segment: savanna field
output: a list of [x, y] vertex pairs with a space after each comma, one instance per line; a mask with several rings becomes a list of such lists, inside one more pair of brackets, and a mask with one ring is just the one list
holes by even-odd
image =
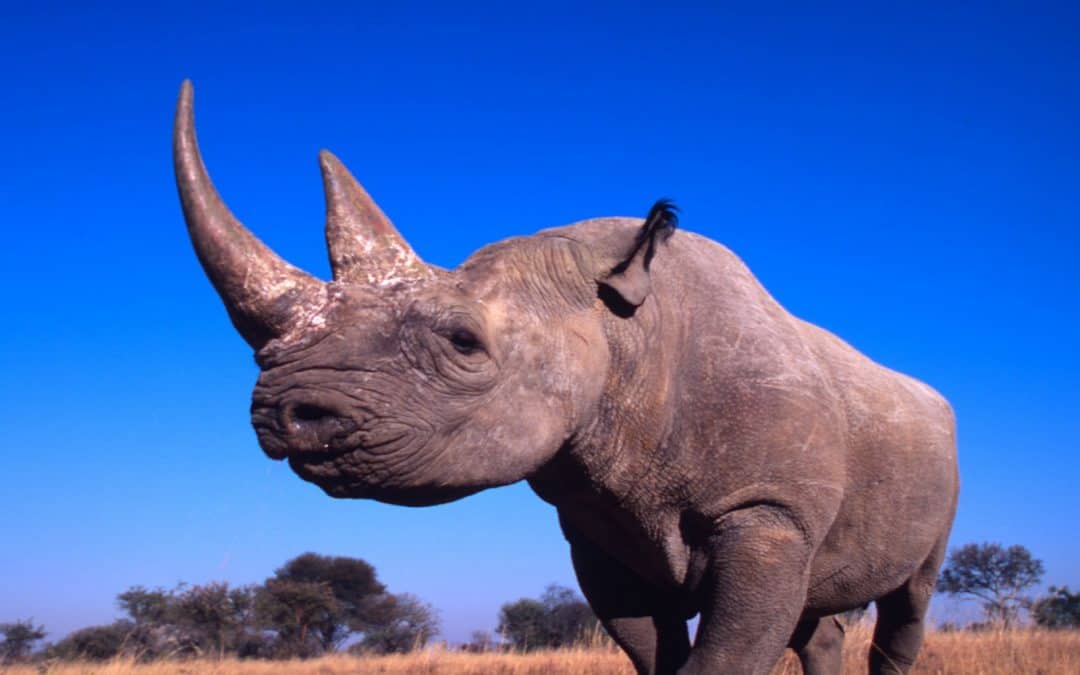
[[[614, 648], [594, 647], [517, 654], [509, 653], [468, 653], [431, 649], [411, 654], [367, 657], [334, 655], [309, 660], [278, 661], [198, 660], [140, 663], [124, 659], [100, 663], [66, 663], [11, 666], [0, 670], [5, 675], [216, 675], [325, 675], [369, 674], [402, 675], [416, 673], [428, 675], [634, 675], [626, 656]], [[942, 675], [965, 674], [1005, 675], [1010, 674], [1074, 675], [1080, 672], [1080, 630], [1056, 631], [1017, 629], [979, 632], [930, 632], [913, 673]], [[844, 653], [845, 673], [865, 673], [871, 634], [870, 626], [858, 626], [849, 630]], [[774, 671], [774, 675], [797, 675], [802, 673], [797, 661], [790, 652]]]

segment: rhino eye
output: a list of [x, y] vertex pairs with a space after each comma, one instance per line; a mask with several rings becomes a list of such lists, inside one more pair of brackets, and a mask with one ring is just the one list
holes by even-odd
[[481, 346], [479, 340], [474, 333], [467, 329], [459, 328], [453, 331], [449, 334], [448, 338], [454, 348], [459, 352], [465, 355], [469, 355], [481, 350]]

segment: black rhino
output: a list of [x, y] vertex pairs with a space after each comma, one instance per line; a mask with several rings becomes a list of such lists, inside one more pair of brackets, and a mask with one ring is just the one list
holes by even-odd
[[[196, 145], [191, 84], [183, 83], [175, 119], [174, 158], [179, 193], [194, 249], [241, 336], [253, 347], [261, 372], [253, 393], [252, 420], [262, 449], [332, 496], [417, 506], [437, 504], [522, 479], [557, 509], [583, 593], [640, 673], [768, 673], [788, 645], [797, 650], [806, 673], [839, 672], [842, 629], [832, 615], [875, 601], [878, 614], [869, 666], [873, 673], [906, 673], [922, 642], [925, 615], [956, 508], [958, 483], [953, 413], [932, 388], [871, 361], [827, 331], [793, 317], [774, 300], [733, 252], [710, 240], [675, 228], [675, 210], [661, 200], [645, 218], [597, 218], [486, 246], [452, 272], [424, 264], [334, 155], [320, 154], [327, 203], [326, 234], [334, 280], [324, 283], [280, 259], [233, 217], [211, 184]], [[692, 646], [685, 621], [700, 612], [700, 624]]]

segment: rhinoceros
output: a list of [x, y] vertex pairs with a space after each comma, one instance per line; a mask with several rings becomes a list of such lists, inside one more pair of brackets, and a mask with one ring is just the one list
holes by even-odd
[[[676, 211], [669, 202], [658, 201], [645, 218], [598, 217], [485, 246], [452, 271], [424, 263], [339, 160], [325, 150], [319, 155], [327, 205], [325, 230], [333, 279], [324, 282], [285, 262], [247, 230], [230, 212], [211, 183], [196, 143], [191, 83], [183, 83], [174, 123], [174, 164], [180, 199], [195, 253], [261, 370], [252, 396], [251, 417], [262, 450], [332, 496], [423, 507], [455, 500], [484, 489], [526, 480], [538, 497], [555, 506], [583, 594], [639, 673], [767, 673], [790, 645], [809, 674], [839, 672], [843, 631], [836, 614], [874, 602], [878, 612], [868, 667], [875, 673], [907, 673], [920, 649], [927, 608], [957, 505], [958, 480], [953, 413], [948, 403], [927, 385], [875, 363], [829, 332], [794, 317], [776, 302], [731, 250], [676, 227]], [[701, 618], [692, 644], [686, 622], [697, 614]]]

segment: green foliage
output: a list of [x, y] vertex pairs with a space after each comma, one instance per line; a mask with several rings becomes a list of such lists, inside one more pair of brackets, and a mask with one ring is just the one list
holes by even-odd
[[1038, 583], [1044, 571], [1042, 562], [1034, 557], [1024, 546], [1016, 545], [1006, 548], [996, 543], [968, 544], [952, 551], [937, 583], [937, 590], [946, 594], [966, 596], [978, 599], [982, 605], [989, 621], [1008, 627], [1017, 621], [1021, 607], [1029, 605], [1030, 599], [1022, 594], [1024, 590]]
[[579, 641], [599, 624], [590, 607], [571, 590], [557, 585], [549, 585], [539, 600], [524, 598], [501, 606], [497, 631], [516, 649], [526, 651], [544, 648], [555, 648], [569, 646]]
[[386, 601], [380, 606], [378, 621], [368, 626], [361, 641], [356, 645], [354, 651], [377, 654], [406, 653], [420, 649], [438, 632], [439, 625], [436, 612], [432, 607], [409, 594], [387, 596]]
[[1033, 616], [1037, 624], [1043, 627], [1058, 629], [1080, 628], [1080, 593], [1071, 593], [1067, 587], [1050, 586], [1048, 595], [1041, 598], [1034, 603], [1031, 610]]
[[26, 619], [13, 622], [0, 624], [0, 634], [3, 634], [3, 639], [0, 643], [0, 664], [7, 664], [21, 662], [28, 658], [32, 650], [34, 643], [44, 638], [46, 634], [44, 626], [35, 626], [31, 619]]

